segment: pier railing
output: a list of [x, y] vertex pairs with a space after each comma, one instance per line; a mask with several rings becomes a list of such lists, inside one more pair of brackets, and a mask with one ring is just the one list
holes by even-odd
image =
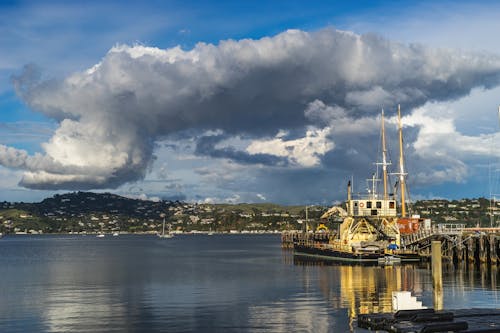
[[331, 238], [336, 234], [332, 232], [316, 232], [312, 233], [312, 232], [305, 233], [305, 232], [290, 231], [286, 231], [282, 233], [281, 239], [282, 247], [285, 248], [293, 248], [294, 243], [306, 245], [312, 245], [316, 243], [328, 243]]

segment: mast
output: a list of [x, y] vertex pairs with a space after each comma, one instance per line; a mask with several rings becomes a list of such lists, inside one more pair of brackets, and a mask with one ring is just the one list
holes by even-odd
[[351, 186], [351, 182], [349, 179], [347, 187], [347, 199], [349, 203], [351, 200], [351, 196], [352, 196], [351, 192], [352, 192]]
[[381, 121], [382, 141], [382, 158], [383, 176], [384, 196], [383, 195], [384, 200], [388, 200], [387, 179], [387, 170], [386, 149], [385, 133], [384, 120], [384, 111], [382, 108]]
[[163, 217], [163, 226], [162, 235], [165, 235], [165, 217]]
[[[381, 117], [381, 129], [382, 151], [382, 163], [377, 162], [376, 165], [382, 165], [383, 175], [383, 199], [388, 201], [388, 177], [387, 166], [392, 163], [387, 162], [387, 153], [385, 133], [385, 124], [384, 111], [382, 108]], [[372, 183], [373, 187], [372, 192], [375, 196], [375, 181], [379, 181], [381, 179], [375, 179], [375, 177], [372, 177]], [[377, 169], [377, 177], [378, 175], [378, 167]]]
[[406, 217], [406, 212], [405, 195], [406, 191], [405, 186], [405, 180], [403, 151], [403, 142], [402, 129], [400, 109], [400, 105], [398, 103], [398, 116], [399, 138], [399, 146], [400, 150], [399, 163], [400, 188], [401, 194], [401, 206], [402, 208], [401, 213], [402, 217]]

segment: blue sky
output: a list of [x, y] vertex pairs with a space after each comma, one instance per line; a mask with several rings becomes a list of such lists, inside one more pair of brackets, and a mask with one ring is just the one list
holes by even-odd
[[54, 193], [78, 190], [111, 191], [122, 195], [206, 202], [275, 202], [287, 204], [329, 203], [343, 199], [346, 180], [354, 177], [356, 190], [363, 192], [377, 158], [380, 108], [386, 110], [388, 134], [395, 136], [395, 104], [402, 103], [411, 198], [454, 198], [487, 196], [498, 191], [496, 172], [499, 154], [497, 113], [500, 77], [500, 46], [496, 42], [500, 24], [497, 19], [500, 5], [492, 1], [446, 1], [436, 2], [366, 1], [349, 2], [301, 1], [157, 1], [141, 2], [105, 1], [80, 3], [59, 1], [29, 2], [1, 2], [0, 8], [0, 201], [37, 201]]

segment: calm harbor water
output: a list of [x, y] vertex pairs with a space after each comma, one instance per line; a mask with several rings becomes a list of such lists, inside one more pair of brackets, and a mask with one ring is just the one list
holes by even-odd
[[[372, 267], [327, 265], [300, 260], [289, 251], [281, 250], [279, 235], [192, 235], [178, 236], [172, 239], [160, 239], [154, 236], [121, 235], [116, 237], [97, 238], [93, 236], [6, 236], [0, 240], [0, 332], [290, 332], [361, 332], [352, 320], [357, 314], [391, 310], [391, 291], [409, 290], [427, 306], [433, 307], [431, 270], [421, 266], [409, 265], [389, 267]], [[484, 307], [500, 308], [499, 269], [486, 266], [473, 269], [444, 266], [444, 308]]]

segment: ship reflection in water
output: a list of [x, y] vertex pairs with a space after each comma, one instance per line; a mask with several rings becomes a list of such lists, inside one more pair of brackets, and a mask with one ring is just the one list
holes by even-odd
[[[392, 312], [392, 291], [409, 291], [427, 307], [433, 307], [433, 294], [431, 269], [429, 263], [384, 266], [350, 265], [298, 256], [293, 256], [293, 264], [315, 272], [316, 281], [309, 275], [305, 275], [304, 288], [308, 288], [316, 282], [323, 296], [334, 309], [348, 309], [349, 325], [351, 331], [362, 330], [355, 327], [354, 319], [360, 314]], [[500, 295], [497, 283], [499, 272], [497, 266], [482, 265], [470, 266], [464, 263], [457, 265], [449, 264], [443, 264], [444, 305], [445, 309], [482, 307], [491, 308], [500, 308]]]

